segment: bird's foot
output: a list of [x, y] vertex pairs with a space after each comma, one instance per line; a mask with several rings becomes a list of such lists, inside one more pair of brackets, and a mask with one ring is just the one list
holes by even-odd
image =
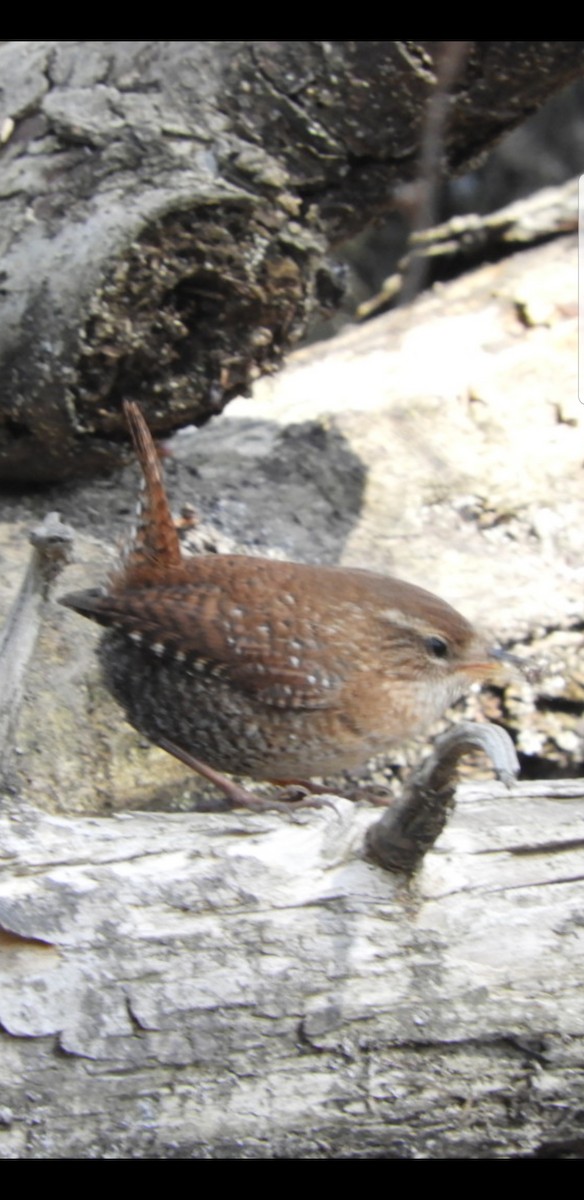
[[265, 797], [256, 795], [206, 764], [163, 736], [157, 739], [159, 746], [212, 783], [224, 793], [232, 805], [245, 807], [252, 811], [259, 812], [273, 810], [290, 813], [300, 808], [334, 806], [330, 800], [319, 799], [317, 795], [308, 793], [320, 792], [325, 793], [327, 789], [314, 785], [309, 781], [292, 781], [278, 791], [274, 797]]

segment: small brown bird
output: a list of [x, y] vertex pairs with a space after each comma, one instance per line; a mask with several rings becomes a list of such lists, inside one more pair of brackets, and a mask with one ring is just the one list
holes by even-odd
[[439, 598], [417, 586], [364, 570], [318, 566], [232, 555], [183, 556], [166, 497], [160, 465], [150, 432], [137, 403], [125, 402], [124, 411], [145, 479], [138, 525], [122, 565], [104, 588], [69, 594], [61, 602], [108, 628], [99, 650], [106, 682], [135, 728], [218, 785], [233, 802], [259, 808], [282, 805], [261, 800], [219, 773], [224, 771], [261, 780], [292, 782], [333, 774], [365, 763], [370, 757], [426, 728], [475, 681], [492, 674], [505, 651], [488, 647], [465, 618]]

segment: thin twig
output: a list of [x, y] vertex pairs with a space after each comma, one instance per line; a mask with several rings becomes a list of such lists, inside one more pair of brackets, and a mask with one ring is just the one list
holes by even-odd
[[435, 224], [436, 214], [436, 200], [443, 167], [445, 137], [451, 105], [451, 90], [463, 70], [472, 43], [448, 41], [441, 44], [436, 63], [436, 84], [427, 104], [421, 143], [418, 178], [410, 188], [403, 189], [404, 196], [413, 196], [410, 235], [410, 245], [412, 249], [401, 287], [400, 304], [410, 303], [423, 287], [428, 265], [427, 259], [412, 250], [415, 236]]

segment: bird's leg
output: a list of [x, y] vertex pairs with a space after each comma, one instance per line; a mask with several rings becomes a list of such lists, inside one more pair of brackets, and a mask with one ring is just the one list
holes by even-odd
[[316, 798], [307, 797], [303, 794], [308, 788], [304, 782], [295, 781], [294, 790], [300, 796], [288, 795], [289, 788], [284, 788], [273, 798], [257, 796], [220, 773], [174, 743], [164, 737], [159, 737], [156, 744], [212, 783], [226, 795], [232, 805], [246, 807], [253, 811], [260, 812], [270, 809], [285, 812], [289, 812], [300, 807], [320, 807], [327, 802]]

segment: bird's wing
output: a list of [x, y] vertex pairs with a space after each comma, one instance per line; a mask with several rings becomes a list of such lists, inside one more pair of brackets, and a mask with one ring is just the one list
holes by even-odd
[[333, 705], [342, 685], [342, 678], [327, 666], [321, 647], [327, 643], [326, 631], [307, 615], [279, 608], [268, 613], [258, 606], [235, 603], [216, 585], [206, 584], [196, 587], [156, 587], [150, 596], [147, 587], [135, 592], [125, 590], [113, 595], [96, 589], [67, 595], [60, 602], [103, 625], [124, 632], [147, 653], [179, 663], [184, 672], [221, 679], [253, 695], [261, 702], [278, 708], [323, 709]]

